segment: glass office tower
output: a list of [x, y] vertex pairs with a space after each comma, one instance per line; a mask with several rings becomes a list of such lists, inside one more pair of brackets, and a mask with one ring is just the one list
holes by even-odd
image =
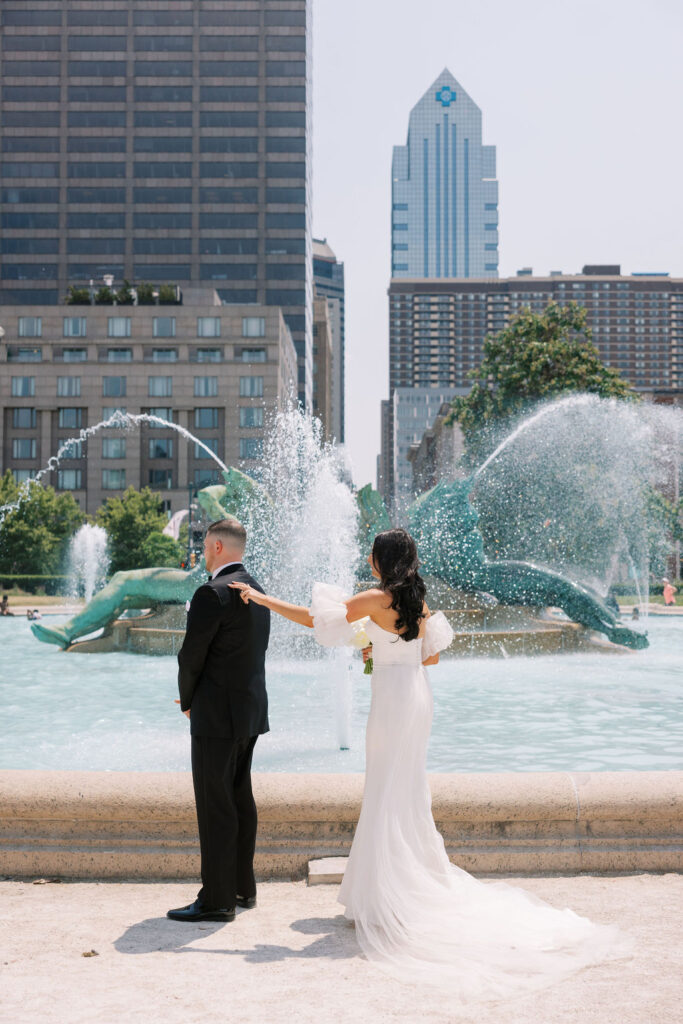
[[392, 278], [494, 278], [498, 276], [498, 189], [495, 147], [482, 145], [481, 111], [448, 70], [444, 70], [410, 113], [407, 145], [394, 147], [392, 166]]
[[54, 304], [63, 300], [69, 285], [99, 284], [107, 273], [121, 280], [216, 288], [224, 303], [280, 305], [297, 349], [299, 398], [309, 409], [312, 397], [312, 253], [310, 223], [310, 0], [166, 0], [101, 0], [96, 5], [78, 0], [27, 3], [23, 0], [4, 0], [0, 6], [2, 54], [0, 205], [0, 303], [18, 305]]

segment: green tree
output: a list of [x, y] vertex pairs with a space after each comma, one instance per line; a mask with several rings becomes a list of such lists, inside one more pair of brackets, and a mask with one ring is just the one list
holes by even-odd
[[540, 402], [571, 393], [592, 393], [601, 397], [633, 400], [637, 397], [630, 385], [618, 372], [602, 363], [586, 321], [586, 310], [573, 302], [564, 307], [552, 301], [540, 315], [526, 308], [500, 333], [485, 340], [483, 362], [468, 374], [474, 385], [469, 394], [454, 400], [448, 422], [459, 424], [465, 437], [466, 459], [470, 465], [477, 465], [492, 451], [501, 435], [508, 432], [514, 419], [529, 412]]
[[130, 569], [142, 568], [159, 563], [150, 559], [150, 548], [146, 543], [151, 533], [161, 533], [167, 521], [163, 508], [161, 496], [147, 487], [139, 491], [130, 486], [121, 497], [108, 498], [96, 513], [96, 521], [105, 528], [108, 533], [112, 572]]
[[[85, 516], [70, 492], [57, 494], [53, 487], [45, 487], [40, 484], [32, 484], [28, 493], [21, 501], [17, 509], [8, 513], [0, 525], [0, 571], [9, 574], [24, 574], [47, 575], [61, 571], [68, 542], [75, 531], [85, 521]], [[9, 469], [0, 480], [0, 505], [15, 503], [20, 495], [20, 490]]]
[[152, 531], [143, 542], [141, 550], [147, 566], [159, 566], [178, 567], [182, 560], [183, 552], [179, 543], [171, 537], [157, 531]]

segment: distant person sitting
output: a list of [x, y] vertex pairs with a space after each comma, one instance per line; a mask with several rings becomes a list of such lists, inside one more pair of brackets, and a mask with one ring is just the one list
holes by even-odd
[[632, 615], [631, 616], [632, 620], [639, 620], [640, 618], [639, 606], [634, 606], [632, 611]]
[[0, 616], [13, 616], [14, 613], [10, 611], [9, 606], [9, 599], [8, 594], [4, 594], [0, 603]]
[[676, 589], [667, 578], [663, 578], [663, 590], [662, 590], [665, 606], [675, 606], [675, 599]]
[[33, 621], [40, 620], [42, 617], [42, 615], [38, 608], [34, 609], [33, 609], [31, 617]]

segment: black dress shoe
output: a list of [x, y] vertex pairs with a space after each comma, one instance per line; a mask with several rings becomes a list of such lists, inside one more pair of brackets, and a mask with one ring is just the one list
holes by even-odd
[[230, 922], [234, 921], [235, 915], [235, 908], [211, 908], [205, 905], [196, 899], [195, 902], [185, 907], [176, 909], [169, 910], [166, 916], [172, 920], [192, 922], [201, 921], [215, 921]]
[[247, 897], [236, 896], [236, 904], [240, 907], [246, 909], [252, 909], [256, 907], [256, 895]]

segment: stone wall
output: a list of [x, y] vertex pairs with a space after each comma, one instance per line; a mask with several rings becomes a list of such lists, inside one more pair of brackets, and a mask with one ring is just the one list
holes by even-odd
[[[683, 869], [683, 772], [536, 773], [432, 775], [433, 812], [452, 860], [465, 869], [480, 873], [513, 873], [597, 871], [670, 871]], [[190, 773], [0, 771], [0, 875], [12, 877], [53, 876], [68, 878], [179, 878], [199, 876], [197, 831]], [[309, 859], [347, 855], [359, 813], [363, 783], [363, 775], [258, 773], [253, 778], [260, 819], [256, 863], [259, 878], [304, 877]]]

